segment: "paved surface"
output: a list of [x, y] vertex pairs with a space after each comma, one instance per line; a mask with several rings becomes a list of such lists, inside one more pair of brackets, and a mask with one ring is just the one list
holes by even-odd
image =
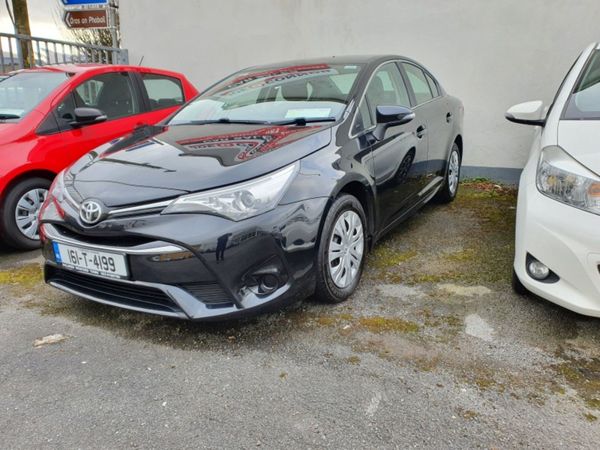
[[[369, 258], [367, 270], [358, 292], [345, 304], [331, 307], [308, 301], [247, 322], [216, 325], [195, 324], [152, 317], [82, 301], [40, 284], [38, 253], [15, 254], [0, 249], [0, 448], [33, 448], [201, 447], [212, 448], [515, 448], [597, 448], [600, 437], [600, 320], [582, 317], [537, 299], [514, 296], [509, 286], [514, 212], [514, 193], [486, 185], [462, 186], [459, 200], [450, 206], [430, 205], [377, 246]], [[59, 333], [65, 340], [35, 347], [35, 340]]]

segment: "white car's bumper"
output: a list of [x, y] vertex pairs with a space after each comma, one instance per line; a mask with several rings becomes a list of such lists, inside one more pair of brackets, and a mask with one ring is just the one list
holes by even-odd
[[[595, 215], [558, 202], [543, 195], [538, 191], [534, 183], [521, 183], [518, 201], [514, 268], [519, 279], [528, 290], [550, 301], [581, 314], [600, 317], [600, 216]], [[535, 280], [527, 273], [526, 266], [527, 253], [544, 264], [559, 277], [557, 282], [543, 282]]]

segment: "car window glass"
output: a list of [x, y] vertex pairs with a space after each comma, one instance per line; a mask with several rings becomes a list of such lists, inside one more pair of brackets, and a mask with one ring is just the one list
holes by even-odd
[[75, 103], [75, 99], [72, 94], [68, 94], [58, 106], [54, 109], [54, 115], [58, 124], [60, 130], [65, 130], [70, 128], [70, 124], [75, 118], [74, 109], [79, 106]]
[[314, 121], [339, 119], [349, 103], [349, 95], [362, 66], [358, 65], [342, 65], [325, 63], [248, 69], [234, 74], [198, 97], [180, 110], [168, 123], [175, 125], [195, 121], [228, 119], [233, 120], [246, 120], [274, 122], [302, 119]]
[[352, 129], [352, 133], [356, 134], [373, 126], [373, 121], [370, 114], [369, 107], [366, 101], [364, 100], [361, 102], [356, 115]]
[[335, 75], [330, 77], [342, 94], [347, 95], [350, 91], [354, 83], [355, 78], [356, 78], [354, 74], [350, 73], [351, 74], [345, 74]]
[[366, 92], [366, 97], [371, 113], [371, 117], [376, 118], [376, 106], [401, 106], [410, 107], [410, 102], [408, 92], [398, 68], [395, 63], [388, 63], [380, 68], [375, 74], [370, 82]]
[[583, 119], [592, 120], [600, 120], [600, 51], [596, 50], [583, 70], [583, 74], [578, 81], [567, 103], [564, 114], [564, 119], [574, 119], [579, 120]]
[[[3, 121], [18, 121], [26, 115], [38, 105], [56, 88], [67, 80], [67, 75], [63, 72], [50, 73], [48, 72], [21, 72], [3, 79], [0, 88], [0, 115]], [[0, 50], [0, 58], [3, 56]]]
[[438, 97], [440, 95], [439, 90], [435, 81], [429, 74], [425, 73], [426, 78], [428, 82], [431, 92], [432, 92], [434, 97]]
[[140, 112], [138, 103], [131, 79], [126, 73], [110, 73], [96, 76], [80, 84], [73, 92], [77, 106], [90, 107], [99, 109], [106, 115], [109, 120], [117, 118], [129, 116]]
[[180, 81], [178, 79], [161, 75], [142, 73], [142, 78], [150, 103], [151, 110], [156, 110], [180, 105], [184, 103], [184, 96]]
[[403, 63], [403, 66], [406, 72], [409, 82], [413, 89], [417, 104], [422, 104], [432, 99], [433, 95], [428, 82], [423, 71], [415, 65], [411, 64]]

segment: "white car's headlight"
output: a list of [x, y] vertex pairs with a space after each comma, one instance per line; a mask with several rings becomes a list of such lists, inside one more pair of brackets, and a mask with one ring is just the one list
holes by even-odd
[[266, 212], [275, 208], [280, 201], [289, 185], [298, 171], [299, 162], [258, 178], [231, 186], [203, 192], [182, 196], [173, 201], [163, 212], [163, 214], [184, 213], [202, 213], [222, 216], [235, 221], [243, 220]]
[[600, 214], [600, 177], [575, 160], [561, 148], [556, 146], [543, 148], [538, 166], [536, 180], [538, 190], [543, 194], [553, 199], [571, 206], [596, 214]]

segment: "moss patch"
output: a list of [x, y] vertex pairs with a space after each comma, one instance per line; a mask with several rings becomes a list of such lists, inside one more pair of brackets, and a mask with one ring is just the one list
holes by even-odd
[[408, 333], [414, 333], [419, 331], [419, 327], [418, 324], [399, 318], [394, 318], [378, 316], [373, 317], [364, 317], [359, 319], [358, 322], [360, 326], [368, 330], [369, 332], [377, 334], [385, 332]]
[[39, 264], [27, 264], [11, 270], [0, 271], [0, 285], [19, 285], [27, 287], [30, 287], [42, 282], [43, 278], [43, 273]]
[[[451, 282], [466, 284], [508, 284], [510, 280], [514, 248], [514, 225], [516, 209], [516, 189], [478, 180], [461, 184], [457, 199], [449, 205], [429, 205], [415, 216], [398, 227], [376, 246], [368, 260], [366, 276], [378, 282], [387, 282], [413, 284]], [[423, 228], [427, 228], [427, 236], [423, 235]], [[440, 248], [450, 250], [440, 253]]]
[[361, 359], [358, 356], [354, 355], [349, 357], [346, 360], [349, 364], [356, 365], [360, 364]]
[[582, 358], [568, 354], [561, 349], [556, 353], [563, 361], [553, 367], [571, 387], [576, 390], [578, 394], [583, 400], [588, 408], [600, 410], [600, 358]]
[[396, 267], [417, 256], [417, 252], [414, 250], [406, 250], [408, 251], [397, 250], [390, 246], [380, 245], [382, 246], [377, 246], [369, 256], [368, 263], [372, 265], [375, 269], [384, 270], [390, 268]]

